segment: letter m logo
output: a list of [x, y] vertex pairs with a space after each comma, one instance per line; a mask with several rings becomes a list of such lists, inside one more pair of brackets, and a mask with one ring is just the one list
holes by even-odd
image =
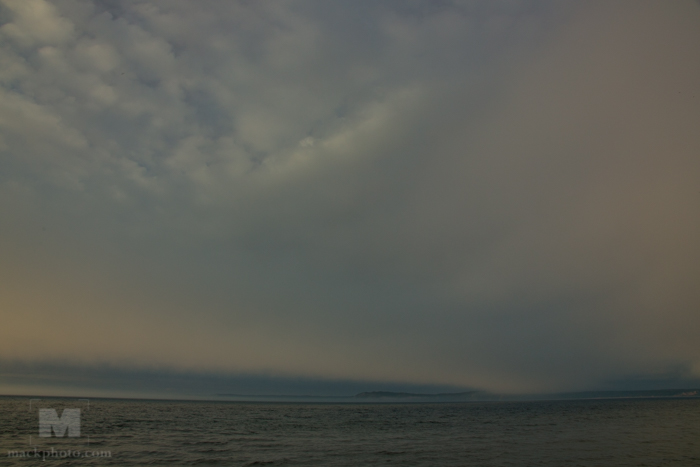
[[64, 409], [61, 417], [59, 418], [55, 409], [39, 409], [39, 437], [51, 437], [52, 430], [56, 437], [64, 437], [67, 430], [69, 437], [80, 437], [80, 409]]

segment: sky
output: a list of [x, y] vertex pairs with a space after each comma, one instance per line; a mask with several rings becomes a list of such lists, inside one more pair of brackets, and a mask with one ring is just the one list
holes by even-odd
[[510, 394], [695, 384], [700, 380], [700, 35], [700, 3], [694, 1], [378, 0], [191, 1], [187, 0], [0, 0], [0, 394], [50, 393], [60, 386], [106, 389], [117, 377], [125, 389], [157, 391], [138, 382], [162, 374], [231, 382], [231, 386], [259, 392], [471, 388]]

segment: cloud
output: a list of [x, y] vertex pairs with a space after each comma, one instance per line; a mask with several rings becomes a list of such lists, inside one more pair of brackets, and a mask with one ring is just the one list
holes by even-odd
[[2, 311], [0, 354], [10, 359], [233, 373], [268, 372], [281, 375], [459, 385], [505, 391], [565, 390], [595, 387], [615, 378], [662, 375], [680, 367], [696, 377], [700, 363], [696, 341], [698, 256], [698, 137], [694, 128], [700, 113], [697, 4], [687, 2], [578, 5], [566, 2], [358, 2], [338, 5], [303, 1], [265, 4], [240, 2], [36, 2], [4, 2], [0, 75], [0, 183]]

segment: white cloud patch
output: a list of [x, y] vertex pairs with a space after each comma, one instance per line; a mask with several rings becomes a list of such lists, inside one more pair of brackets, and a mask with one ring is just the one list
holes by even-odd
[[14, 40], [21, 46], [27, 48], [50, 45], [64, 44], [73, 38], [74, 32], [71, 22], [61, 16], [54, 6], [44, 0], [7, 0], [2, 4], [13, 13], [14, 21], [3, 25], [2, 32], [7, 36]]

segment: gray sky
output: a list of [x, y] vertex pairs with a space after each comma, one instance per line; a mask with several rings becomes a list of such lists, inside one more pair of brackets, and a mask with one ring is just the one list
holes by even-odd
[[[700, 378], [700, 53], [700, 4], [692, 1], [273, 1], [0, 0], [0, 359], [10, 365], [108, 366], [134, 372], [157, 371], [396, 383], [467, 387], [507, 392], [597, 389], [613, 381]], [[13, 391], [7, 375], [0, 391]]]

